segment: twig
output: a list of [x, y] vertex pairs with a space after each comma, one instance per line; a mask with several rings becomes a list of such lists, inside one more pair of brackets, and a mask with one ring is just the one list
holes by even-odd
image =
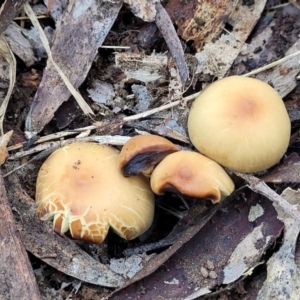
[[[180, 104], [180, 101], [176, 101], [163, 105], [157, 108], [152, 109], [142, 113], [136, 114], [132, 116], [122, 118], [124, 123], [144, 118], [156, 113], [176, 106]], [[71, 135], [88, 130], [93, 130], [102, 126], [100, 125], [92, 125], [86, 127], [80, 128], [70, 131], [61, 132], [46, 136], [37, 140], [34, 144], [38, 144], [43, 142], [52, 140]], [[297, 51], [280, 59], [272, 63], [265, 66], [252, 71], [241, 76], [250, 76], [261, 72], [271, 68], [280, 64], [295, 56], [300, 55], [300, 51]], [[199, 92], [183, 98], [184, 101], [187, 102], [193, 100], [199, 96], [200, 92]], [[8, 151], [16, 150], [22, 148], [24, 144], [20, 143], [15, 145], [8, 148]]]
[[[67, 136], [76, 134], [79, 132], [96, 129], [102, 126], [102, 124], [98, 125], [91, 125], [86, 127], [75, 129], [71, 131], [64, 131], [53, 134], [46, 136], [43, 137], [37, 140], [34, 144], [39, 144], [44, 142], [62, 138]], [[136, 120], [147, 117], [160, 111], [162, 111], [175, 106], [179, 105], [179, 101], [174, 101], [174, 102], [152, 109], [148, 111], [131, 116], [122, 118], [124, 123], [128, 122]], [[20, 143], [19, 143], [8, 148], [8, 151], [16, 150], [22, 148], [24, 144]], [[195, 99], [200, 93], [200, 92], [194, 94], [184, 98], [185, 102], [190, 101]]]
[[99, 48], [108, 49], [123, 49], [127, 50], [131, 48], [128, 46], [112, 46], [104, 45]]
[[267, 70], [276, 66], [296, 56], [300, 55], [300, 50], [299, 50], [284, 57], [267, 65], [264, 66], [252, 71], [242, 75], [243, 76], [247, 77], [253, 75], [257, 74], [263, 71]]
[[143, 245], [133, 248], [128, 248], [123, 251], [123, 254], [127, 257], [129, 257], [135, 254], [141, 254], [147, 252], [152, 251], [163, 248], [164, 247], [170, 246], [174, 244], [178, 238], [178, 237], [182, 235], [182, 233], [179, 233], [172, 236], [168, 237], [167, 237], [157, 242], [147, 244]]
[[189, 72], [188, 67], [185, 60], [184, 54], [180, 40], [177, 34], [169, 15], [159, 1], [156, 5], [157, 14], [156, 12], [155, 22], [168, 46], [168, 48], [172, 55], [176, 63], [177, 67], [181, 80], [183, 87], [189, 78]]
[[300, 215], [296, 207], [295, 207], [290, 204], [283, 198], [274, 191], [269, 187], [267, 185], [263, 180], [261, 180], [254, 176], [246, 174], [238, 173], [236, 173], [238, 176], [246, 180], [248, 183], [251, 190], [264, 196], [280, 206], [286, 213], [299, 222], [300, 222]]
[[[174, 107], [180, 104], [182, 102], [178, 100], [168, 104], [160, 106], [160, 107], [152, 109], [142, 113], [137, 114], [132, 116], [126, 117], [123, 118], [124, 122], [127, 122], [144, 118], [151, 115], [164, 110]], [[182, 99], [186, 102], [193, 100], [199, 96], [200, 94], [200, 92], [199, 92], [192, 95], [188, 96]]]
[[4, 178], [11, 174], [29, 164], [35, 161], [42, 159], [50, 154], [56, 149], [65, 145], [75, 142], [96, 142], [100, 144], [108, 144], [116, 146], [122, 146], [131, 138], [126, 136], [97, 136], [95, 135], [93, 136], [69, 139], [68, 140], [52, 142], [49, 144], [38, 145], [38, 146], [25, 151], [21, 151], [9, 157], [10, 160], [18, 159], [27, 155], [29, 155], [38, 152], [42, 152], [37, 155], [23, 164], [3, 175]]
[[[30, 20], [28, 16], [21, 16], [14, 18], [14, 21], [22, 21], [26, 20], [24, 21]], [[37, 19], [42, 19], [49, 18], [49, 16], [47, 15], [39, 15], [41, 16], [36, 16]], [[22, 27], [21, 25], [20, 27]]]

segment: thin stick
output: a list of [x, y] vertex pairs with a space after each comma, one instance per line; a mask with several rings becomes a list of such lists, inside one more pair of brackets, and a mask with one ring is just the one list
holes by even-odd
[[300, 214], [295, 206], [292, 205], [283, 198], [269, 187], [267, 185], [264, 181], [254, 176], [247, 174], [240, 173], [236, 173], [238, 176], [244, 179], [248, 182], [249, 187], [252, 191], [260, 194], [266, 197], [278, 205], [290, 216], [299, 222], [300, 222]]
[[[83, 132], [89, 130], [93, 130], [98, 128], [102, 126], [102, 124], [98, 125], [91, 125], [86, 127], [75, 129], [71, 131], [64, 131], [53, 134], [46, 136], [43, 137], [37, 140], [34, 144], [39, 144], [43, 142], [49, 141], [76, 134], [79, 132]], [[162, 111], [175, 106], [179, 104], [179, 101], [174, 101], [174, 102], [167, 104], [151, 110], [131, 116], [122, 118], [124, 123], [128, 122], [136, 120], [147, 117], [160, 111]], [[8, 151], [16, 150], [22, 148], [24, 144], [21, 143], [8, 147]], [[199, 92], [194, 94], [187, 97], [183, 98], [186, 102], [194, 99], [201, 93]]]
[[[20, 17], [22, 16], [14, 18], [14, 21], [25, 20], [30, 20], [29, 17], [25, 16]], [[45, 15], [39, 15], [41, 16], [36, 16], [37, 19], [42, 19], [49, 18], [49, 16]]]
[[243, 76], [247, 77], [253, 75], [257, 74], [263, 71], [267, 70], [276, 66], [296, 56], [300, 55], [300, 50], [299, 50], [284, 57], [276, 61], [264, 66], [250, 72], [242, 75]]
[[127, 50], [131, 48], [128, 46], [114, 46], [104, 45], [99, 48], [108, 49], [123, 49]]
[[[144, 118], [156, 113], [176, 106], [180, 104], [180, 101], [176, 101], [163, 105], [157, 108], [152, 109], [142, 113], [136, 114], [132, 116], [122, 118], [124, 123]], [[85, 127], [76, 129], [72, 131], [61, 132], [53, 135], [46, 136], [36, 141], [34, 144], [38, 144], [47, 141], [71, 135], [88, 130], [93, 130], [102, 126], [100, 125], [92, 125]], [[300, 55], [300, 51], [297, 51], [280, 59], [272, 63], [265, 66], [252, 71], [241, 76], [245, 76], [245, 77], [253, 75], [261, 72], [271, 68], [280, 64], [295, 56]], [[199, 96], [200, 92], [199, 92], [183, 98], [184, 101], [187, 102], [193, 100]], [[24, 144], [20, 143], [15, 145], [8, 148], [8, 151], [16, 150], [22, 148]]]

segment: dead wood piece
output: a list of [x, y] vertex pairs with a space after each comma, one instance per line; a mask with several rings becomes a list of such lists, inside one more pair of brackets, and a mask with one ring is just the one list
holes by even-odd
[[226, 74], [245, 45], [245, 42], [251, 33], [253, 28], [260, 17], [263, 11], [266, 1], [267, 0], [253, 1], [252, 5], [248, 6], [239, 1], [235, 10], [229, 18], [228, 23], [232, 26], [232, 30], [230, 32], [226, 30], [219, 38], [214, 41], [211, 41], [205, 44], [202, 51], [197, 53], [196, 56], [198, 63], [196, 74], [202, 73], [206, 74], [210, 74], [219, 78], [223, 78]]
[[145, 253], [149, 251], [153, 251], [165, 247], [172, 245], [182, 234], [183, 233], [179, 234], [176, 234], [169, 237], [169, 236], [164, 239], [160, 240], [160, 241], [144, 245], [134, 248], [128, 248], [123, 251], [123, 254], [127, 257], [134, 255]]
[[[87, 3], [85, 1], [71, 2], [62, 19], [60, 25], [57, 29], [51, 50], [53, 59], [63, 72], [67, 76], [74, 87], [78, 88], [85, 78], [97, 53], [98, 49], [102, 44], [107, 34], [115, 20], [121, 7], [121, 3], [111, 3], [103, 0], [98, 2], [94, 0]], [[26, 131], [31, 135], [40, 132], [47, 123], [52, 119], [55, 112], [60, 105], [70, 97], [70, 92], [59, 76], [53, 64], [49, 60], [40, 85], [36, 94], [26, 121]]]
[[[267, 264], [267, 277], [262, 287], [259, 292], [257, 299], [262, 300], [269, 298], [278, 299], [287, 299], [296, 300], [299, 298], [300, 288], [298, 283], [300, 279], [300, 269], [295, 257], [296, 246], [300, 229], [300, 222], [285, 212], [279, 204], [274, 202], [273, 204], [278, 213], [278, 219], [282, 221], [285, 226], [283, 243], [279, 250], [270, 258]], [[291, 193], [292, 190], [289, 188], [280, 195], [290, 204], [296, 206], [295, 204], [299, 202], [299, 194], [297, 197], [297, 192]]]
[[266, 182], [271, 183], [300, 183], [300, 158], [298, 154], [294, 152], [293, 152], [284, 160], [285, 161], [273, 170], [269, 172], [260, 179], [262, 179]]
[[156, 5], [157, 12], [155, 22], [160, 31], [163, 36], [174, 59], [176, 63], [181, 80], [183, 87], [184, 87], [189, 77], [189, 71], [184, 57], [184, 53], [181, 44], [171, 20], [168, 14], [164, 8], [159, 2]]
[[288, 202], [269, 187], [268, 188], [267, 184], [263, 181], [254, 176], [246, 174], [238, 173], [236, 173], [238, 176], [244, 179], [248, 182], [249, 186], [253, 191], [262, 195], [266, 197], [272, 201], [277, 205], [283, 210], [284, 210], [286, 214], [295, 219], [295, 221], [299, 222], [300, 224], [300, 214], [297, 209], [297, 208], [288, 203]]
[[126, 76], [126, 81], [132, 80], [138, 80], [147, 83], [156, 81], [163, 82], [167, 80], [168, 71], [167, 68], [168, 63], [168, 59], [167, 55], [163, 54], [151, 55], [148, 56], [143, 54], [127, 53], [115, 53], [115, 62], [117, 67], [121, 68]]
[[218, 1], [204, 0], [200, 1], [194, 0], [189, 1], [179, 0], [169, 0], [166, 9], [171, 18], [178, 27], [177, 32], [184, 40], [188, 41], [193, 40], [196, 49], [200, 51], [202, 47], [206, 42], [210, 42], [214, 37], [218, 36], [224, 24], [235, 7], [235, 6], [238, 1], [226, 0]]
[[129, 5], [131, 10], [133, 14], [147, 22], [153, 22], [155, 18], [156, 12], [155, 4], [161, 1], [157, 0], [122, 0]]
[[27, 32], [28, 31], [23, 28], [19, 26], [14, 22], [12, 22], [6, 30], [3, 35], [5, 36], [6, 40], [10, 47], [13, 53], [15, 53], [18, 57], [24, 61], [27, 67], [29, 67], [34, 64], [37, 60], [35, 57], [34, 51], [33, 47], [26, 36]]
[[26, 252], [24, 247], [20, 240], [19, 233], [17, 230], [8, 200], [2, 176], [0, 172], [0, 191], [1, 195], [0, 200], [0, 212], [1, 216], [0, 225], [1, 229], [0, 234], [0, 299], [40, 299], [39, 291], [36, 283], [34, 274]]
[[6, 30], [6, 29], [17, 15], [18, 15], [24, 3], [28, 1], [26, 0], [6, 0], [2, 5], [0, 8], [0, 34]]
[[296, 77], [299, 72], [299, 61], [300, 53], [299, 49], [300, 45], [300, 38], [285, 52], [286, 57], [291, 56], [287, 61], [284, 61], [284, 57], [282, 63], [270, 71], [263, 72], [259, 74], [256, 78], [268, 83], [276, 88], [276, 89], [283, 98], [288, 94], [297, 86]]

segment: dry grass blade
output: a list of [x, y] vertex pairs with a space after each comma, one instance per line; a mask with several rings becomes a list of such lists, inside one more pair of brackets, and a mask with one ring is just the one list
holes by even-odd
[[262, 67], [256, 69], [241, 76], [243, 76], [248, 77], [259, 73], [272, 68], [296, 56], [299, 56], [300, 54], [300, 50], [299, 50], [284, 57], [269, 64]]
[[[102, 126], [100, 122], [99, 126], [96, 122], [94, 125], [76, 129], [72, 131], [64, 131], [56, 133], [46, 136], [42, 137], [35, 142], [34, 144], [38, 144], [49, 141], [62, 138], [68, 136], [73, 135], [79, 132], [96, 129]], [[124, 123], [141, 119], [149, 116], [156, 113], [176, 106], [180, 104], [180, 101], [175, 101], [147, 111], [123, 118]], [[182, 99], [186, 102], [193, 100], [201, 93], [199, 92], [194, 94], [193, 94]], [[18, 144], [8, 147], [8, 151], [16, 150], [22, 148], [24, 144], [20, 143]]]
[[7, 94], [2, 103], [0, 107], [0, 132], [1, 136], [4, 134], [3, 129], [3, 122], [8, 103], [14, 87], [16, 78], [16, 61], [14, 56], [9, 46], [6, 41], [3, 37], [0, 37], [0, 54], [6, 59], [9, 64], [9, 68], [10, 80], [9, 86]]
[[30, 19], [34, 27], [35, 27], [39, 34], [44, 47], [47, 53], [49, 59], [52, 63], [55, 68], [67, 87], [76, 100], [78, 104], [84, 113], [84, 114], [89, 115], [94, 115], [93, 111], [91, 109], [87, 103], [85, 101], [80, 94], [73, 86], [69, 80], [60, 68], [55, 62], [52, 56], [52, 54], [48, 40], [45, 34], [38, 21], [38, 20], [33, 11], [28, 3], [24, 4], [24, 9], [26, 13]]
[[[153, 109], [147, 111], [123, 118], [124, 123], [133, 121], [145, 118], [156, 113], [179, 105], [181, 101], [174, 101], [172, 102]], [[68, 131], [56, 133], [55, 134], [43, 137], [34, 143], [37, 144], [66, 136], [77, 134], [75, 133], [79, 131], [91, 130], [95, 129], [99, 127], [98, 125], [92, 125], [72, 131]], [[241, 76], [250, 76], [259, 73], [276, 66], [298, 55], [300, 55], [300, 51], [297, 51], [263, 67], [256, 69], [246, 74]], [[200, 92], [199, 92], [183, 98], [184, 101], [187, 102], [193, 100], [199, 96]], [[23, 144], [18, 144], [8, 148], [8, 151], [16, 150], [22, 148]]]
[[[3, 175], [4, 178], [18, 170], [22, 169], [25, 166], [33, 162], [44, 158], [51, 154], [54, 150], [67, 144], [70, 144], [76, 142], [95, 142], [101, 144], [108, 144], [116, 146], [122, 146], [131, 138], [126, 136], [99, 136], [95, 135], [91, 136], [87, 136], [81, 137], [79, 134], [76, 138], [72, 138], [67, 140], [59, 141], [48, 143], [44, 143], [37, 146], [28, 150], [22, 151], [19, 152], [10, 156], [10, 160], [18, 159], [25, 156], [38, 152], [43, 151], [34, 157], [23, 164]], [[0, 165], [1, 163], [1, 157], [6, 155], [7, 151], [5, 147], [5, 154], [1, 155], [1, 147], [0, 148]], [[1, 146], [1, 142], [0, 145]]]

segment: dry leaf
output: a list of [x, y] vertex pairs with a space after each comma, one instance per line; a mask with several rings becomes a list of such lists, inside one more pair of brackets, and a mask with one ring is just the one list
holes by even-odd
[[156, 12], [156, 3], [160, 3], [160, 0], [124, 0], [125, 4], [126, 2], [130, 7], [133, 14], [147, 22], [152, 22], [155, 20]]
[[[51, 51], [45, 37], [44, 45], [49, 55], [50, 54], [47, 66], [43, 73], [43, 77], [26, 120], [26, 133], [28, 137], [36, 135], [52, 119], [55, 112], [60, 105], [70, 97], [69, 82], [77, 89], [84, 80], [96, 56], [98, 51], [115, 20], [121, 7], [121, 3], [112, 4], [104, 0], [97, 1], [95, 0], [87, 2], [81, 0], [70, 2], [68, 8], [65, 12], [61, 21], [56, 29]], [[81, 107], [87, 113], [91, 113], [91, 109], [81, 101]], [[27, 13], [32, 15], [32, 11], [27, 3], [26, 8]], [[38, 22], [32, 16], [31, 20], [35, 23], [37, 28], [39, 28]], [[79, 93], [73, 88], [73, 95], [79, 96]], [[68, 84], [68, 88], [60, 80], [62, 75], [65, 83]], [[60, 75], [56, 72], [59, 68], [63, 71]], [[51, 61], [51, 55], [56, 62]], [[39, 32], [43, 37], [43, 31]]]
[[219, 78], [223, 78], [230, 68], [235, 59], [244, 47], [246, 39], [248, 38], [253, 28], [260, 17], [265, 6], [266, 0], [255, 0], [252, 5], [244, 5], [243, 2], [239, 1], [237, 7], [230, 17], [229, 23], [232, 27], [232, 31], [223, 34], [214, 42], [209, 42], [205, 44], [203, 50], [195, 55], [198, 60], [199, 64], [196, 73], [210, 74]]
[[277, 204], [273, 203], [278, 213], [278, 218], [283, 222], [285, 226], [283, 243], [278, 251], [272, 255], [267, 264], [267, 277], [257, 297], [257, 300], [273, 299], [280, 300], [284, 300], [288, 299], [295, 300], [299, 300], [300, 290], [299, 282], [300, 280], [300, 270], [295, 261], [295, 249], [300, 229], [300, 222], [284, 212], [282, 208]]
[[205, 43], [209, 42], [219, 34], [228, 17], [235, 7], [237, 1], [227, 0], [218, 1], [204, 0], [200, 1], [194, 0], [189, 1], [179, 0], [170, 0], [167, 5], [166, 8], [172, 19], [178, 27], [177, 32], [184, 40], [188, 41], [193, 40], [197, 50], [200, 51]]

